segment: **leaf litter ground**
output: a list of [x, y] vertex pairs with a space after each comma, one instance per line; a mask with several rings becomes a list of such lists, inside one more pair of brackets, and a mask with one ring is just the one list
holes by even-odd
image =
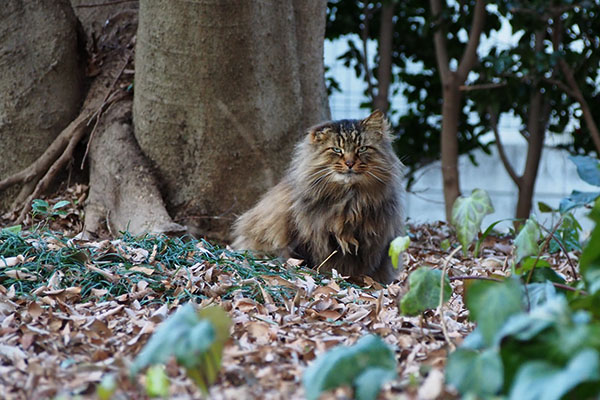
[[[119, 387], [113, 399], [146, 398], [142, 376], [129, 379], [129, 366], [158, 325], [182, 304], [192, 301], [202, 305], [219, 304], [230, 314], [233, 322], [230, 339], [225, 348], [220, 376], [209, 392], [213, 399], [263, 398], [270, 399], [304, 398], [301, 375], [316, 356], [339, 344], [351, 345], [367, 333], [375, 333], [395, 349], [398, 362], [398, 378], [385, 386], [379, 398], [415, 398], [430, 399], [457, 396], [443, 384], [443, 371], [449, 346], [444, 336], [439, 315], [433, 310], [419, 318], [400, 315], [398, 304], [405, 292], [408, 274], [419, 267], [442, 268], [445, 264], [454, 291], [443, 312], [448, 339], [457, 346], [473, 328], [463, 304], [463, 287], [474, 277], [507, 276], [513, 247], [511, 238], [487, 237], [479, 258], [440, 250], [445, 239], [456, 242], [447, 226], [441, 223], [409, 227], [413, 243], [405, 255], [405, 267], [397, 281], [385, 288], [368, 278], [350, 282], [338, 276], [325, 276], [299, 266], [299, 260], [258, 259], [191, 238], [133, 237], [127, 234], [111, 240], [81, 240], [74, 235], [81, 229], [79, 201], [72, 200], [68, 212], [45, 225], [41, 221], [29, 220], [34, 229], [17, 233], [0, 232], [0, 391], [5, 399], [61, 398], [95, 398], [96, 385], [107, 375], [115, 376]], [[170, 398], [200, 398], [199, 391], [175, 363], [167, 364], [167, 372], [171, 379]], [[568, 258], [558, 253], [545, 258], [556, 271], [571, 280], [574, 254]], [[325, 398], [349, 398], [350, 389], [338, 389]], [[77, 187], [67, 194], [80, 201], [85, 187]]]

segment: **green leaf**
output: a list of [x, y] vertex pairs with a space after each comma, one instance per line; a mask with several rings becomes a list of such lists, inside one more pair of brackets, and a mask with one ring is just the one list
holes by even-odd
[[538, 208], [541, 213], [551, 213], [556, 211], [558, 211], [554, 209], [546, 203], [539, 201], [538, 204]]
[[399, 262], [399, 258], [402, 252], [408, 249], [410, 244], [410, 240], [409, 236], [399, 236], [393, 240], [390, 244], [388, 253], [391, 258], [392, 263], [394, 268], [397, 269]]
[[[316, 400], [322, 392], [345, 385], [353, 385], [361, 395], [368, 396], [375, 390], [374, 386], [364, 386], [369, 383], [364, 380], [371, 379], [375, 380], [369, 385], [382, 384], [389, 376], [379, 370], [387, 371], [395, 376], [396, 372], [396, 359], [393, 351], [376, 335], [366, 335], [352, 346], [338, 346], [317, 358], [305, 371], [302, 378], [307, 400]], [[364, 375], [368, 371], [373, 369], [377, 371]]]
[[600, 192], [581, 192], [574, 189], [570, 195], [560, 200], [559, 209], [560, 213], [563, 214], [574, 208], [581, 207], [591, 203], [597, 199], [600, 195]]
[[22, 225], [18, 224], [20, 225], [16, 225], [4, 228], [0, 231], [13, 234], [17, 234], [21, 232], [22, 230]]
[[70, 204], [70, 201], [64, 200], [62, 200], [58, 202], [52, 207], [53, 210], [57, 210], [66, 206]]
[[[442, 271], [435, 269], [421, 267], [409, 275], [409, 290], [403, 298], [400, 303], [401, 312], [406, 315], [418, 315], [427, 310], [438, 307], [440, 300], [440, 288]], [[452, 292], [449, 279], [446, 275], [444, 278], [444, 295], [443, 302], [448, 301]]]
[[34, 199], [32, 202], [32, 212], [35, 214], [44, 214], [48, 213], [49, 205], [45, 200], [39, 199]]
[[539, 257], [530, 256], [526, 256], [521, 262], [515, 269], [515, 272], [520, 275], [524, 274], [530, 271], [534, 266], [537, 268], [543, 267], [544, 268], [550, 268], [550, 264], [545, 260], [537, 258]]
[[591, 233], [590, 238], [581, 255], [580, 260], [580, 270], [587, 289], [590, 294], [594, 294], [600, 291], [600, 199], [597, 199], [589, 217], [595, 222], [595, 226]]
[[108, 374], [103, 376], [101, 382], [96, 388], [96, 395], [99, 400], [110, 400], [117, 388], [117, 383], [114, 374]]
[[485, 215], [492, 213], [494, 209], [492, 205], [491, 200], [487, 192], [481, 189], [474, 189], [469, 197], [462, 196], [456, 199], [452, 211], [452, 225], [456, 228], [459, 241], [463, 247], [463, 252], [466, 253], [468, 246], [475, 238], [480, 231], [481, 223]]
[[520, 282], [515, 279], [508, 279], [500, 283], [487, 281], [475, 281], [468, 289], [466, 295], [466, 305], [470, 312], [470, 318], [476, 321], [481, 334], [486, 344], [492, 344], [494, 337], [510, 316], [520, 313], [523, 309]]
[[485, 231], [481, 234], [480, 238], [477, 240], [476, 245], [474, 251], [474, 257], [478, 257], [481, 245], [487, 236], [491, 235], [490, 234], [497, 225], [502, 222], [507, 221], [513, 221], [516, 219], [510, 218], [505, 218], [507, 219], [502, 219], [494, 222], [487, 227]]
[[441, 250], [446, 251], [450, 248], [451, 245], [449, 239], [448, 240], [447, 238], [442, 241], [441, 240], [440, 246]]
[[587, 183], [596, 186], [600, 186], [600, 162], [595, 158], [589, 156], [577, 155], [570, 155], [569, 158], [577, 167], [578, 176]]
[[169, 393], [169, 386], [170, 384], [168, 376], [166, 374], [164, 365], [154, 365], [149, 367], [146, 374], [146, 391], [149, 397], [167, 397]]
[[515, 263], [519, 263], [525, 257], [538, 254], [539, 250], [538, 242], [540, 237], [540, 230], [537, 221], [531, 218], [529, 218], [515, 239], [514, 243], [516, 248], [516, 256]]
[[148, 365], [164, 363], [173, 355], [178, 363], [186, 368], [187, 375], [206, 393], [209, 385], [213, 383], [216, 378], [220, 368], [222, 351], [229, 334], [230, 319], [224, 311], [217, 307], [210, 307], [197, 312], [189, 302], [181, 308], [159, 327], [136, 358], [130, 370], [133, 376]]
[[457, 389], [463, 394], [471, 393], [481, 397], [487, 397], [495, 394], [502, 388], [503, 382], [503, 367], [501, 358], [496, 349], [492, 348], [482, 351], [460, 348], [449, 355], [446, 367], [446, 381]]
[[600, 355], [597, 350], [589, 349], [585, 349], [574, 356], [565, 368], [550, 363], [546, 361], [531, 361], [522, 366], [517, 372], [514, 383], [511, 390], [509, 399], [514, 400], [535, 400], [540, 399], [549, 400], [560, 399], [578, 385], [585, 382], [598, 382], [600, 385]]
[[375, 367], [368, 369], [357, 377], [354, 382], [355, 390], [355, 400], [375, 400], [384, 383], [394, 379], [396, 376], [396, 370]]

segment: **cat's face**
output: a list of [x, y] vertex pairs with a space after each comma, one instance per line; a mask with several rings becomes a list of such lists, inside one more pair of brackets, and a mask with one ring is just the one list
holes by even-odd
[[313, 155], [312, 165], [315, 172], [315, 176], [326, 182], [335, 182], [339, 184], [370, 183], [386, 183], [390, 169], [389, 163], [390, 143], [387, 136], [388, 124], [381, 112], [376, 111], [364, 120], [345, 120], [329, 122], [313, 128], [309, 133], [309, 138]]

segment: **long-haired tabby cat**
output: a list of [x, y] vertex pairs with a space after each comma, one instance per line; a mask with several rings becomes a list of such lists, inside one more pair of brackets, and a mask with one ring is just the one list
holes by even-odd
[[380, 111], [376, 111], [363, 120], [345, 120], [326, 122], [310, 129], [303, 140], [297, 145], [290, 167], [282, 181], [266, 193], [256, 206], [239, 217], [234, 226], [234, 248], [303, 258], [310, 266], [317, 267], [326, 260], [320, 270], [335, 269], [344, 276], [368, 275], [385, 284], [394, 279], [395, 273], [387, 253], [389, 242], [403, 231], [403, 216], [401, 202], [402, 187], [401, 183], [403, 166], [393, 152], [388, 122]]

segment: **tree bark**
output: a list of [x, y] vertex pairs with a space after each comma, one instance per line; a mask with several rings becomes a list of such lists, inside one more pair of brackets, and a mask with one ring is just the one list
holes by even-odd
[[[0, 182], [36, 161], [59, 134], [77, 114], [83, 95], [83, 65], [78, 53], [77, 21], [68, 2], [64, 0], [50, 2], [37, 0], [3, 0], [0, 11]], [[35, 188], [36, 183], [30, 180], [40, 176], [43, 171], [37, 171], [22, 188], [21, 195], [16, 196], [16, 188], [0, 189], [0, 213], [7, 210], [15, 198], [24, 200]]]
[[141, 0], [140, 5], [140, 21], [137, 38], [134, 107], [135, 135], [143, 151], [152, 162], [163, 184], [163, 194], [171, 212], [194, 233], [200, 233], [217, 238], [224, 238], [230, 224], [237, 214], [252, 206], [260, 196], [282, 176], [291, 157], [292, 147], [306, 128], [329, 117], [323, 73], [323, 45], [326, 5], [325, 1], [274, 0], [262, 2], [250, 2], [242, 0], [196, 1], [173, 0], [167, 3], [159, 0]]
[[[524, 170], [520, 180], [518, 199], [515, 215], [516, 219], [527, 219], [531, 212], [536, 179], [544, 143], [546, 129], [550, 112], [549, 104], [545, 99], [538, 86], [533, 84], [528, 111], [527, 129], [528, 135], [528, 144], [527, 153]], [[535, 32], [535, 50], [538, 52], [542, 51], [544, 45], [545, 33], [542, 29]]]
[[441, 0], [430, 0], [431, 14], [437, 26], [434, 36], [434, 43], [438, 68], [443, 87], [442, 128], [440, 140], [441, 146], [441, 160], [445, 206], [446, 220], [451, 221], [452, 210], [455, 200], [460, 194], [458, 163], [458, 128], [460, 115], [462, 108], [460, 87], [464, 84], [469, 73], [477, 60], [477, 49], [485, 20], [485, 0], [477, 0], [474, 8], [472, 24], [468, 41], [455, 72], [450, 68], [446, 37], [446, 33], [442, 26], [442, 7]]
[[386, 113], [389, 109], [389, 89], [391, 84], [392, 68], [392, 54], [393, 36], [394, 28], [393, 21], [395, 6], [395, 2], [391, 2], [382, 4], [379, 40], [379, 63], [377, 73], [378, 88], [377, 93], [373, 101], [374, 108]]

